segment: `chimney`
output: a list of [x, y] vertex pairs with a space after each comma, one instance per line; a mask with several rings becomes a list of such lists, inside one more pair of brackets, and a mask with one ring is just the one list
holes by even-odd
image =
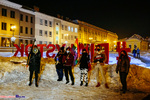
[[39, 12], [39, 7], [35, 6], [34, 5], [34, 10], [38, 12]]

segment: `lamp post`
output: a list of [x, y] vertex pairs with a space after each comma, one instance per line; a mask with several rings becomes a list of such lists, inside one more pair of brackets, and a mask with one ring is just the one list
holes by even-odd
[[16, 39], [14, 36], [14, 33], [16, 26], [11, 26], [11, 28], [13, 32], [13, 36], [11, 37], [12, 45], [13, 43], [12, 50], [12, 54], [14, 51], [14, 47], [13, 49], [14, 43]]

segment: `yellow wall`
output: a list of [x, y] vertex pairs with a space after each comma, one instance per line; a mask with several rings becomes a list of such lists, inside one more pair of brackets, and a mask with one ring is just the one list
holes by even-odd
[[135, 49], [139, 48], [142, 52], [144, 50], [148, 50], [148, 42], [142, 40], [136, 39], [128, 39], [127, 41], [126, 39], [127, 47], [128, 49], [130, 44], [131, 46], [131, 53], [133, 51], [134, 47], [135, 44], [137, 48]]

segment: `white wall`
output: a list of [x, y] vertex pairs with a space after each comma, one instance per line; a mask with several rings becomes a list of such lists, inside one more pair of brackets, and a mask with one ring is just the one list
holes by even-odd
[[[50, 42], [53, 44], [53, 17], [50, 16], [39, 12], [35, 12], [35, 36], [37, 44], [39, 44], [40, 41], [42, 41], [42, 45], [43, 43], [44, 45], [46, 40], [48, 45]], [[40, 25], [40, 19], [44, 20], [43, 21], [43, 23], [44, 24]], [[51, 21], [52, 25], [52, 27], [49, 26], [49, 22]], [[47, 26], [45, 26], [45, 20], [47, 20]], [[42, 36], [40, 36], [40, 30], [42, 30]], [[45, 31], [47, 31], [47, 36], [45, 36]], [[49, 36], [50, 32], [49, 34], [50, 31], [52, 35], [52, 37]]]
[[[65, 40], [67, 42], [67, 46], [72, 46], [70, 45], [75, 43], [75, 37], [78, 38], [78, 29], [79, 25], [75, 24], [74, 23], [62, 20], [61, 19], [61, 24], [63, 25], [64, 29], [61, 30], [61, 35], [64, 35], [63, 36], [63, 38], [61, 40], [62, 45], [64, 43], [65, 45]], [[65, 26], [67, 26], [67, 30], [65, 30]], [[77, 30], [77, 32], [75, 32], [75, 27]], [[70, 27], [70, 30], [69, 32], [68, 27]], [[73, 32], [71, 29], [71, 28], [73, 28]], [[66, 36], [65, 37], [65, 35], [66, 35]], [[72, 37], [74, 38], [71, 38]], [[62, 26], [61, 26], [61, 27], [62, 27]], [[61, 36], [61, 37], [62, 37], [62, 36]]]

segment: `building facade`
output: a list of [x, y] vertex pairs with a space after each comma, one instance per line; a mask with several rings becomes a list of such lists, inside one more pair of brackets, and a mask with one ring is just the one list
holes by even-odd
[[88, 44], [94, 43], [95, 44], [105, 43], [109, 43], [110, 47], [109, 45], [109, 50], [114, 50], [116, 47], [116, 42], [118, 41], [118, 37], [117, 34], [106, 30], [90, 24], [82, 21], [76, 20], [73, 21], [79, 24], [79, 28], [78, 35], [79, 43]]
[[45, 45], [49, 44], [53, 44], [54, 43], [53, 40], [53, 36], [54, 38], [53, 33], [53, 22], [54, 18], [50, 16], [39, 12], [35, 12], [35, 33], [36, 43], [39, 44], [47, 44]]
[[78, 38], [78, 26], [79, 28], [78, 24], [73, 23], [72, 21], [68, 21], [58, 18], [54, 18], [54, 28], [53, 26], [54, 30], [54, 44], [60, 44], [58, 45], [66, 44], [67, 47], [70, 46], [75, 43], [75, 39]]
[[148, 50], [148, 40], [147, 42], [144, 38], [137, 34], [134, 34], [134, 35], [128, 38], [123, 39], [119, 40], [120, 42], [125, 41], [126, 41], [127, 47], [127, 48], [131, 48], [131, 52], [135, 49], [139, 48], [142, 52], [143, 51]]
[[[35, 21], [34, 12], [30, 10], [26, 9], [23, 8], [22, 5], [17, 4], [6, 0], [1, 0], [0, 3], [0, 47], [1, 49], [6, 48], [14, 47], [13, 46], [11, 39], [13, 37], [15, 37], [16, 38], [14, 43], [19, 45], [22, 44], [22, 43], [27, 45], [28, 44], [33, 40], [35, 32], [34, 33], [35, 27]], [[12, 26], [15, 26], [13, 29]]]

